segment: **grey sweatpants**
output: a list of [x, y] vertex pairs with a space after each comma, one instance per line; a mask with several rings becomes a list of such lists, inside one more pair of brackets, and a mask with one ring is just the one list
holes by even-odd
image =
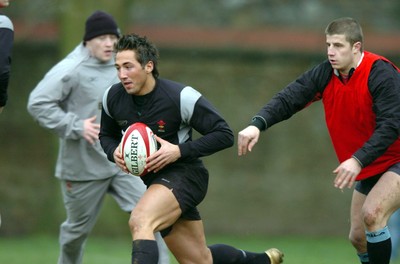
[[[139, 177], [132, 176], [121, 172], [115, 176], [104, 180], [86, 181], [70, 181], [60, 180], [64, 204], [66, 210], [67, 218], [60, 226], [59, 242], [60, 244], [60, 254], [58, 264], [82, 264], [85, 243], [97, 220], [104, 198], [107, 193], [113, 197], [123, 211], [131, 212], [134, 207], [147, 188]], [[159, 251], [159, 264], [169, 264], [169, 252], [164, 242], [159, 233], [156, 234]], [[127, 262], [131, 256], [127, 253]]]

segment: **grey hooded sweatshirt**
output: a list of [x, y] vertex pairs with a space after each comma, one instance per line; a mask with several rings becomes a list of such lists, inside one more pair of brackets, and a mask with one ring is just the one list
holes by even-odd
[[113, 60], [106, 63], [102, 62], [91, 56], [88, 49], [81, 43], [68, 55], [51, 69], [38, 84], [30, 94], [27, 107], [30, 114], [42, 126], [56, 133], [59, 137], [59, 148], [55, 176], [63, 180], [78, 181], [83, 181], [104, 179], [116, 174], [120, 170], [115, 164], [108, 161], [98, 139], [93, 146], [83, 138], [83, 121], [88, 118], [96, 116], [96, 122], [100, 124], [101, 104], [104, 91], [113, 84], [119, 82]]

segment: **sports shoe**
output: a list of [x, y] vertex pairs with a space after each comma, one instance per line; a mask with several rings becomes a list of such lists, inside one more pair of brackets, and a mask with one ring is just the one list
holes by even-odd
[[265, 252], [269, 258], [271, 264], [279, 264], [283, 262], [283, 260], [284, 254], [279, 250], [275, 248], [272, 248], [265, 251]]

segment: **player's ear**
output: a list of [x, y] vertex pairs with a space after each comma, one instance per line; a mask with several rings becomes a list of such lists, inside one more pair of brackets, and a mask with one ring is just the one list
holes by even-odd
[[152, 72], [154, 68], [154, 63], [151, 61], [149, 61], [145, 66], [145, 70], [147, 74], [148, 72], [148, 74]]
[[361, 52], [362, 50], [362, 43], [361, 42], [357, 42], [353, 44], [353, 49], [358, 52]]

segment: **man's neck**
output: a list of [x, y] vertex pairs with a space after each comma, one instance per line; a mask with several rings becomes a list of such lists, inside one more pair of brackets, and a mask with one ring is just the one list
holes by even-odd
[[151, 75], [148, 77], [140, 95], [145, 95], [151, 93], [154, 89], [156, 85], [156, 80], [153, 75], [149, 74]]
[[349, 67], [343, 70], [336, 71], [335, 75], [339, 76], [339, 74], [343, 76], [348, 76], [352, 70], [353, 69], [355, 70], [361, 63], [364, 56], [364, 54], [363, 52], [359, 52], [354, 56], [353, 61], [349, 66]]

